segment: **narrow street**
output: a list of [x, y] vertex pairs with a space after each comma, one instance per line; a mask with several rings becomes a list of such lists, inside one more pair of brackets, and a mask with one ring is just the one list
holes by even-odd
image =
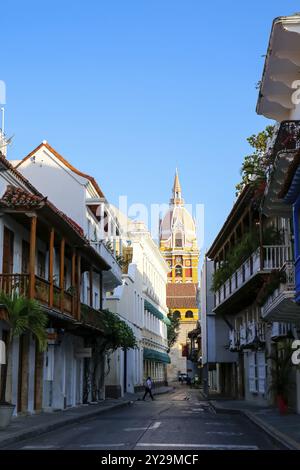
[[33, 439], [22, 441], [5, 449], [50, 450], [61, 449], [76, 450], [177, 450], [222, 450], [269, 450], [277, 448], [263, 432], [245, 418], [236, 414], [216, 414], [207, 401], [198, 400], [199, 391], [179, 388], [173, 393], [157, 396], [154, 402], [148, 401], [136, 401], [129, 407], [110, 412], [76, 425], [67, 426]]

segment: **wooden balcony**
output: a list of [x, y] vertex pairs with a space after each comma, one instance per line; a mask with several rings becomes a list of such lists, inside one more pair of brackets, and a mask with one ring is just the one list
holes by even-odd
[[[27, 296], [29, 295], [29, 274], [0, 274], [0, 291], [3, 291], [8, 294], [18, 293], [18, 295]], [[62, 291], [58, 286], [53, 286], [53, 308], [62, 312], [67, 315], [76, 316], [76, 296], [66, 291]], [[35, 291], [34, 298], [44, 305], [50, 306], [50, 282], [36, 275], [35, 278]]]
[[[243, 289], [247, 289], [247, 285], [259, 275], [269, 273], [273, 270], [279, 269], [282, 267], [286, 260], [290, 259], [290, 247], [278, 245], [280, 246], [264, 246], [261, 251], [260, 247], [245, 261], [241, 265], [226, 281], [215, 294], [215, 310], [218, 310], [225, 302], [227, 303], [230, 299], [235, 297], [237, 293]], [[251, 293], [248, 286], [247, 294]], [[253, 282], [251, 283], [255, 285], [255, 289], [257, 283]]]
[[229, 335], [229, 350], [233, 352], [238, 351], [242, 349], [255, 349], [261, 346], [265, 341], [265, 331], [266, 327], [264, 322], [250, 321], [244, 323], [238, 328], [230, 330]]
[[264, 319], [269, 321], [290, 322], [300, 322], [300, 306], [295, 301], [295, 270], [293, 262], [289, 261], [284, 263], [281, 270], [284, 275], [282, 281], [279, 285], [269, 297], [262, 307], [261, 310], [261, 314]]
[[107, 329], [107, 325], [106, 325], [104, 320], [105, 312], [101, 311], [102, 310], [97, 310], [85, 304], [81, 303], [80, 315], [80, 319], [83, 323], [103, 332]]

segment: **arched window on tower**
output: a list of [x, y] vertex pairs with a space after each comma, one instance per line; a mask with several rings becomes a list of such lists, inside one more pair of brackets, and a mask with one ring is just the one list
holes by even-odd
[[182, 277], [182, 266], [178, 265], [176, 265], [175, 269], [175, 273], [176, 277]]
[[182, 248], [183, 246], [183, 237], [181, 232], [177, 232], [175, 235], [175, 247]]
[[176, 319], [180, 319], [181, 317], [181, 315], [179, 311], [174, 311], [173, 314], [173, 318]]
[[185, 317], [186, 318], [193, 318], [194, 317], [193, 312], [189, 310], [189, 311], [186, 312]]

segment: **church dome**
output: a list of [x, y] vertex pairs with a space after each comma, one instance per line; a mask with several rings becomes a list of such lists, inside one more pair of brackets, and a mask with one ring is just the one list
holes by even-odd
[[197, 243], [196, 238], [196, 230], [195, 223], [191, 215], [184, 206], [184, 201], [181, 196], [181, 188], [177, 171], [176, 169], [175, 179], [173, 189], [173, 196], [171, 199], [169, 209], [163, 218], [160, 225], [160, 238], [162, 247], [169, 248], [195, 247]]

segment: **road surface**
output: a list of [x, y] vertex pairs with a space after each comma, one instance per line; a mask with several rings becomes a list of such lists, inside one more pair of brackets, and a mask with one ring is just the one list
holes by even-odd
[[172, 393], [157, 396], [154, 402], [150, 401], [136, 401], [130, 406], [108, 412], [87, 421], [67, 426], [25, 441], [6, 447], [6, 449], [25, 449], [32, 450], [36, 449], [97, 450], [194, 450], [218, 449], [231, 450], [271, 450], [277, 448], [264, 432], [260, 430], [246, 418], [237, 414], [216, 414], [208, 402], [199, 400], [197, 391], [182, 387]]

